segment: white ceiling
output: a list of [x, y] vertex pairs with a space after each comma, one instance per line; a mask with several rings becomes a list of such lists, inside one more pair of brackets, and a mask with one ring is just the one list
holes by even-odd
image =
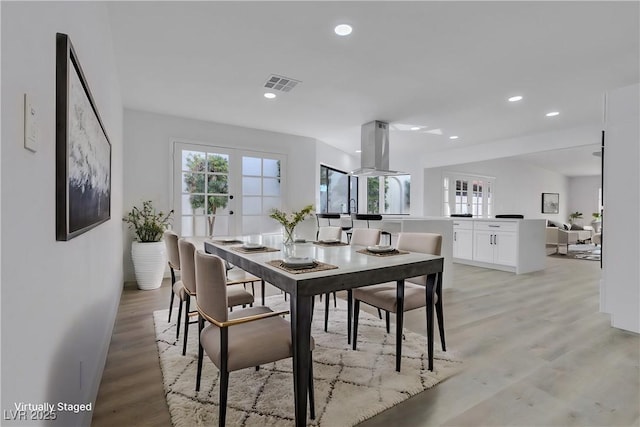
[[[109, 7], [125, 107], [313, 137], [352, 153], [360, 146], [360, 125], [372, 120], [385, 120], [397, 128], [406, 125], [424, 126], [422, 131], [392, 130], [391, 143], [403, 148], [431, 152], [602, 122], [602, 95], [604, 91], [638, 82], [640, 61], [639, 2], [278, 2], [112, 2]], [[265, 80], [273, 73], [303, 81], [295, 89], [272, 100], [263, 98]], [[332, 28], [339, 23], [350, 23], [354, 29], [352, 36], [337, 37]], [[505, 98], [518, 93], [526, 98], [518, 103], [508, 103]], [[545, 112], [559, 110], [561, 115], [547, 119]], [[449, 138], [452, 134], [461, 137], [453, 143]]]

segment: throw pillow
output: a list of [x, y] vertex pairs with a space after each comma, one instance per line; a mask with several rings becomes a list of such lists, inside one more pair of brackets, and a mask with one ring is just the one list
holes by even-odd
[[548, 220], [547, 227], [558, 227], [560, 226], [556, 223], [550, 220]]
[[573, 230], [583, 230], [583, 226], [575, 224], [572, 224], [570, 229]]
[[565, 223], [563, 225], [563, 229], [568, 231], [569, 229], [570, 231], [570, 225]]

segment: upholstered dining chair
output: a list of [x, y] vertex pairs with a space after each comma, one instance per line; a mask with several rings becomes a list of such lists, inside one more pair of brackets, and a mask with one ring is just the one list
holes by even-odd
[[[404, 311], [408, 311], [426, 306], [426, 293], [428, 289], [434, 289], [434, 303], [437, 314], [442, 348], [446, 352], [443, 318], [443, 310], [441, 288], [441, 278], [433, 275], [410, 278], [405, 280], [404, 289], [403, 307], [402, 312], [398, 310], [399, 300], [396, 283], [392, 282], [362, 287], [353, 289], [352, 295], [354, 299], [353, 347], [356, 351], [357, 341], [358, 318], [361, 301], [375, 307], [387, 311], [387, 332], [388, 330], [388, 312], [396, 313], [396, 370], [400, 372], [403, 318]], [[441, 234], [427, 233], [400, 233], [397, 242], [397, 249], [436, 255], [441, 255], [442, 239]], [[427, 307], [427, 330], [432, 332], [433, 311], [433, 307]], [[432, 370], [433, 364], [433, 354], [429, 351], [429, 369]]]
[[[316, 213], [317, 227], [316, 240], [318, 240], [319, 236], [320, 228], [324, 226], [332, 226], [331, 220], [340, 220], [341, 216], [339, 213]], [[320, 221], [322, 220], [326, 220], [326, 224], [324, 225], [324, 221]]]
[[[181, 262], [182, 281], [184, 286], [185, 294], [184, 298], [185, 302], [185, 313], [183, 345], [183, 350], [182, 354], [186, 356], [186, 349], [190, 322], [189, 319], [190, 315], [195, 315], [197, 311], [190, 311], [191, 297], [197, 297], [195, 274], [195, 265], [194, 256], [196, 249], [194, 244], [182, 238], [178, 240], [178, 245]], [[229, 286], [227, 293], [228, 297], [228, 307], [252, 305], [254, 301], [254, 296], [240, 285]], [[224, 270], [226, 275], [226, 267]], [[225, 287], [227, 283], [225, 279]]]
[[[381, 234], [381, 230], [377, 229], [359, 228], [354, 228], [352, 231], [352, 235], [350, 243], [353, 246], [370, 246], [377, 245], [379, 242]], [[351, 331], [352, 309], [352, 291], [350, 288], [347, 292], [347, 312], [347, 333], [348, 343], [351, 344]], [[324, 332], [328, 332], [329, 306], [329, 293], [326, 294], [325, 307]], [[380, 318], [382, 318], [381, 312], [379, 311]]]
[[326, 240], [341, 240], [342, 234], [342, 228], [335, 226], [322, 226], [318, 228], [317, 240], [321, 241]]
[[[382, 220], [382, 215], [378, 214], [357, 214], [353, 215], [354, 223], [358, 221], [362, 221], [366, 222], [368, 228], [370, 228], [372, 223], [378, 222]], [[390, 246], [392, 243], [391, 233], [387, 231], [381, 229], [381, 235], [388, 237]]]
[[[225, 426], [229, 373], [235, 371], [251, 367], [255, 367], [288, 358], [293, 356], [291, 324], [281, 316], [289, 311], [275, 311], [263, 306], [228, 312], [228, 288], [225, 282], [225, 269], [223, 259], [199, 250], [195, 253], [195, 260], [197, 295], [197, 308], [199, 315], [199, 345], [196, 380], [196, 392], [200, 389], [201, 376], [204, 352], [219, 370], [219, 426]], [[312, 351], [315, 343], [311, 337], [311, 350], [308, 356], [310, 365], [309, 388], [310, 418], [315, 419], [313, 388]], [[205, 320], [210, 323], [205, 327]]]
[[181, 280], [179, 281], [176, 280], [176, 271], [180, 271], [180, 261], [178, 245], [179, 236], [174, 231], [166, 230], [163, 235], [167, 253], [168, 263], [170, 269], [172, 290], [170, 297], [170, 300], [168, 322], [171, 322], [172, 309], [173, 309], [175, 296], [177, 295], [179, 304], [178, 313], [178, 317], [176, 325], [176, 339], [180, 338], [179, 337], [182, 309], [185, 293], [184, 286]]

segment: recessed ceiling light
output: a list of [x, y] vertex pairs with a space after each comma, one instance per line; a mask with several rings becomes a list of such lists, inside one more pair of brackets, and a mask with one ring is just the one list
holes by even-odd
[[344, 24], [339, 24], [341, 25], [337, 25], [334, 29], [335, 33], [340, 36], [346, 36], [352, 33], [352, 28], [350, 25]]
[[552, 111], [554, 112], [550, 112], [545, 115], [548, 117], [558, 116], [560, 113], [556, 111]]
[[360, 153], [363, 151], [361, 150], [355, 150], [356, 153]]
[[276, 94], [269, 92], [268, 92], [264, 94], [264, 97], [270, 99], [276, 98]]
[[416, 126], [409, 128], [413, 131], [416, 131], [422, 129], [418, 126]]
[[509, 102], [515, 102], [519, 101], [523, 99], [523, 96], [517, 95], [518, 96], [513, 96], [509, 98], [508, 99]]
[[454, 135], [452, 136], [450, 136], [449, 139], [454, 140], [459, 138], [458, 136]]

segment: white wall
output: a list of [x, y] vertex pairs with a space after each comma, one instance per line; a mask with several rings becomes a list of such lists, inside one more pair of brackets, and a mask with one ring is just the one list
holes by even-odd
[[[81, 2], [2, 2], [2, 225], [2, 410], [14, 409], [14, 402], [89, 403], [96, 397], [109, 344], [122, 286], [122, 107], [107, 12], [104, 3]], [[73, 43], [112, 145], [112, 203], [111, 220], [67, 242], [57, 242], [55, 226], [55, 107], [56, 32], [68, 33]], [[39, 149], [35, 154], [23, 148], [23, 93], [28, 93], [37, 112]], [[46, 425], [90, 425], [91, 413], [59, 413], [57, 420]]]
[[601, 310], [610, 313], [612, 326], [635, 332], [640, 334], [640, 272], [638, 264], [640, 257], [640, 182], [639, 164], [640, 156], [640, 123], [639, 98], [640, 86], [637, 84], [609, 92], [607, 98], [607, 108], [605, 132], [604, 201], [602, 256], [603, 260], [603, 278], [601, 288]]
[[[568, 197], [569, 187], [567, 177], [518, 160], [506, 158], [442, 167], [424, 169], [424, 216], [441, 216], [443, 195], [442, 190], [443, 173], [448, 172], [456, 172], [494, 177], [494, 214], [521, 214], [530, 219], [542, 218], [556, 221], [567, 222], [568, 208]], [[551, 193], [560, 193], [560, 204], [559, 215], [541, 214], [541, 196], [542, 192]]]
[[[125, 157], [124, 162], [124, 180], [127, 184], [124, 190], [124, 205], [126, 210], [146, 199], [152, 199], [159, 209], [172, 209], [173, 190], [172, 171], [172, 141], [177, 140], [225, 147], [286, 154], [288, 167], [287, 186], [284, 190], [284, 210], [298, 210], [307, 204], [316, 204], [318, 196], [319, 174], [319, 161], [350, 170], [354, 160], [343, 152], [311, 138], [197, 120], [133, 110], [125, 109], [124, 122]], [[124, 245], [125, 280], [133, 280], [133, 268], [130, 258], [131, 235], [127, 235]], [[315, 219], [307, 219], [296, 231], [308, 237], [315, 235]]]
[[577, 211], [583, 213], [582, 225], [590, 225], [593, 220], [593, 213], [599, 212], [598, 199], [599, 190], [601, 186], [601, 176], [586, 176], [582, 177], [569, 177], [569, 196], [568, 209], [569, 213]]

